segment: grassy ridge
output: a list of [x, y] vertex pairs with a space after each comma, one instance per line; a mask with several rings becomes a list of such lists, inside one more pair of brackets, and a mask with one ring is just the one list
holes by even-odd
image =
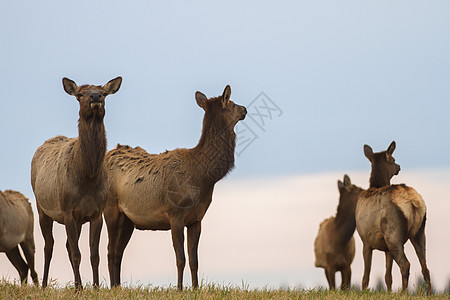
[[329, 291], [321, 289], [303, 290], [290, 290], [256, 289], [254, 290], [232, 286], [221, 286], [213, 284], [209, 284], [195, 291], [188, 289], [180, 292], [173, 288], [147, 287], [142, 286], [110, 289], [105, 288], [95, 289], [91, 287], [87, 287], [82, 291], [76, 292], [74, 288], [70, 286], [64, 287], [58, 287], [54, 285], [44, 290], [40, 288], [29, 285], [22, 286], [4, 281], [0, 281], [0, 299], [69, 299], [74, 298], [81, 299], [450, 299], [450, 292], [439, 293], [431, 297], [427, 297], [425, 292], [421, 291], [414, 293], [392, 293], [373, 291], [362, 291], [354, 289], [346, 292], [336, 291]]

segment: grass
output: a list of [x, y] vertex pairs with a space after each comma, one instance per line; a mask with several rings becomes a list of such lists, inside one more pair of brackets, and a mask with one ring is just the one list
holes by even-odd
[[59, 287], [54, 283], [46, 289], [29, 285], [22, 286], [2, 280], [0, 282], [0, 299], [69, 299], [73, 298], [82, 299], [429, 299], [450, 299], [450, 292], [444, 292], [438, 293], [428, 298], [423, 290], [410, 293], [402, 293], [398, 292], [392, 293], [371, 290], [363, 291], [357, 289], [353, 289], [344, 292], [340, 291], [328, 291], [322, 288], [306, 290], [272, 289], [250, 289], [245, 287], [229, 286], [222, 286], [211, 283], [205, 285], [197, 290], [187, 289], [181, 292], [173, 288], [166, 288], [147, 286], [140, 286], [109, 289], [105, 288], [96, 289], [90, 286], [85, 287], [82, 291], [77, 291], [71, 286]]

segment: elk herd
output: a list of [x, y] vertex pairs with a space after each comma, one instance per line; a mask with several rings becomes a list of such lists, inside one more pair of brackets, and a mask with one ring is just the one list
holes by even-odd
[[[125, 249], [135, 229], [144, 230], [170, 230], [175, 254], [178, 274], [177, 287], [181, 290], [183, 286], [183, 273], [186, 262], [184, 247], [184, 228], [187, 228], [187, 252], [193, 288], [198, 288], [198, 245], [201, 232], [201, 222], [211, 202], [215, 184], [233, 168], [236, 140], [235, 125], [247, 115], [246, 108], [231, 101], [231, 86], [226, 86], [221, 96], [209, 98], [199, 91], [195, 95], [197, 105], [204, 110], [203, 126], [199, 143], [192, 149], [181, 148], [159, 154], [151, 154], [139, 147], [119, 145], [107, 153], [105, 124], [105, 97], [117, 93], [123, 78], [117, 77], [103, 86], [87, 85], [79, 86], [69, 78], [63, 78], [63, 89], [79, 101], [78, 138], [57, 136], [46, 141], [36, 150], [31, 163], [31, 185], [35, 195], [40, 227], [44, 240], [44, 271], [41, 286], [47, 287], [54, 243], [53, 222], [64, 224], [67, 236], [66, 247], [73, 271], [76, 289], [82, 289], [80, 270], [81, 255], [78, 243], [83, 223], [90, 222], [89, 243], [94, 286], [99, 286], [99, 243], [104, 217], [108, 234], [107, 259], [111, 286], [120, 286], [121, 263]], [[364, 145], [364, 154], [371, 163], [370, 188], [364, 190], [352, 184], [347, 174], [338, 184], [340, 196], [336, 216], [322, 221], [314, 245], [315, 265], [324, 269], [330, 289], [335, 289], [335, 272], [342, 272], [341, 289], [349, 289], [351, 282], [351, 264], [355, 255], [355, 241], [353, 235], [356, 229], [363, 243], [364, 273], [362, 281], [363, 290], [368, 287], [373, 249], [384, 251], [386, 256], [386, 286], [390, 290], [392, 286], [392, 266], [394, 260], [401, 269], [403, 291], [407, 289], [410, 265], [404, 253], [404, 244], [410, 240], [418, 256], [428, 292], [431, 292], [430, 274], [426, 264], [425, 251], [425, 233], [426, 207], [423, 199], [414, 189], [403, 184], [391, 186], [390, 179], [401, 171], [393, 156], [396, 145], [393, 141], [386, 151], [374, 153], [370, 146]], [[5, 253], [18, 272], [22, 283], [26, 283], [29, 271], [34, 284], [39, 285], [34, 262], [35, 246], [33, 234], [34, 217], [28, 198], [17, 191], [7, 190], [0, 193], [0, 251]], [[25, 257], [26, 263], [19, 252], [19, 244]]]

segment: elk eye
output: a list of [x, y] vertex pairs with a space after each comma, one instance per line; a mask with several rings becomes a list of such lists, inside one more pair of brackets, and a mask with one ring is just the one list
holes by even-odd
[[103, 93], [103, 96], [106, 97], [108, 95], [105, 91], [105, 93]]
[[82, 97], [83, 95], [84, 94], [80, 93], [76, 96], [78, 97]]

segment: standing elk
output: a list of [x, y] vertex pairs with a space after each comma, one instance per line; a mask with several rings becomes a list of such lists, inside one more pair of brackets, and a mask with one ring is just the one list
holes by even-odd
[[362, 284], [363, 290], [368, 287], [371, 267], [372, 253], [374, 249], [384, 251], [386, 258], [386, 268], [385, 279], [388, 290], [392, 289], [392, 269], [393, 259], [399, 265], [402, 277], [402, 287], [405, 291], [408, 286], [410, 264], [404, 253], [404, 245], [409, 238], [413, 245], [420, 262], [428, 293], [432, 292], [429, 272], [426, 262], [426, 241], [425, 237], [426, 205], [420, 194], [410, 187], [403, 184], [391, 185], [390, 181], [393, 176], [399, 174], [400, 168], [392, 155], [396, 146], [394, 140], [386, 150], [375, 154], [370, 146], [364, 144], [364, 153], [371, 163], [372, 167], [369, 189], [361, 193], [356, 209], [356, 227], [363, 243], [364, 273]]
[[133, 148], [120, 145], [107, 153], [106, 160], [110, 189], [104, 215], [109, 235], [108, 258], [111, 286], [120, 286], [120, 270], [124, 250], [135, 228], [142, 230], [170, 230], [176, 257], [178, 276], [177, 286], [181, 291], [183, 284], [183, 272], [185, 265], [184, 240], [184, 227], [187, 227], [187, 246], [193, 287], [198, 288], [198, 256], [197, 252], [201, 229], [201, 222], [212, 200], [214, 185], [233, 168], [236, 137], [234, 126], [246, 117], [246, 109], [230, 100], [231, 90], [228, 85], [221, 96], [209, 99], [200, 92], [196, 93], [196, 102], [205, 112], [203, 122], [202, 134], [197, 146], [191, 149], [177, 149], [156, 155], [148, 153], [140, 147]]
[[104, 168], [104, 159], [106, 151], [106, 134], [103, 120], [105, 115], [105, 97], [118, 91], [123, 80], [120, 76], [103, 86], [85, 85], [79, 87], [75, 82], [67, 78], [63, 78], [63, 87], [68, 94], [75, 96], [80, 104], [78, 130], [78, 138], [68, 138], [64, 136], [57, 136], [44, 142], [37, 150], [33, 158], [31, 168], [31, 183], [36, 199], [40, 225], [45, 242], [44, 251], [45, 262], [42, 287], [47, 287], [49, 268], [53, 250], [54, 241], [52, 231], [54, 221], [65, 225], [67, 240], [66, 246], [74, 273], [76, 289], [81, 289], [82, 285], [79, 270], [81, 256], [78, 244], [82, 224], [90, 222], [90, 237], [91, 264], [93, 272], [93, 282], [96, 287], [99, 283], [98, 267], [99, 263], [99, 242], [102, 225], [102, 212], [106, 204], [107, 177]]
[[[34, 224], [33, 212], [30, 204], [27, 198], [19, 192], [11, 190], [7, 190], [4, 192], [0, 191], [0, 252], [5, 252], [7, 257], [19, 273], [20, 278], [22, 283], [27, 283], [28, 269], [35, 285], [38, 285], [38, 279], [34, 264], [35, 259]], [[24, 261], [19, 251], [19, 244], [21, 248], [27, 262]]]
[[335, 273], [340, 271], [342, 276], [341, 289], [349, 289], [351, 282], [351, 264], [355, 255], [355, 241], [353, 235], [356, 227], [355, 218], [355, 210], [358, 198], [363, 189], [352, 184], [349, 177], [345, 175], [343, 181], [338, 180], [338, 187], [340, 195], [336, 216], [328, 218], [321, 223], [319, 229], [314, 245], [315, 257], [315, 266], [324, 268], [326, 276], [330, 289], [335, 289]]

